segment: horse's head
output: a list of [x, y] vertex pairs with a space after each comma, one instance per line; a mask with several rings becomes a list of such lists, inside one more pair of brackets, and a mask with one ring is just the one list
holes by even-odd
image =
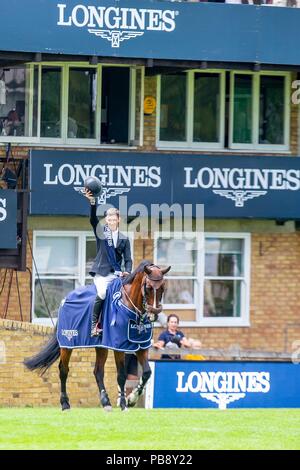
[[141, 287], [142, 292], [143, 304], [143, 309], [147, 314], [150, 320], [154, 322], [157, 318], [157, 316], [162, 310], [162, 306], [161, 302], [163, 294], [165, 287], [165, 282], [164, 275], [171, 269], [171, 265], [167, 268], [163, 269], [155, 265], [148, 265], [144, 267], [144, 274]]

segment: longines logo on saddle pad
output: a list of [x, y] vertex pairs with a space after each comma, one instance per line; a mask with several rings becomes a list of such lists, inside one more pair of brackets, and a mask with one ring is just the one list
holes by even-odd
[[78, 330], [72, 330], [62, 329], [61, 332], [62, 336], [64, 336], [70, 341], [71, 341], [73, 337], [77, 337], [78, 335]]
[[118, 48], [123, 41], [143, 36], [146, 31], [154, 31], [171, 32], [176, 29], [175, 17], [179, 12], [167, 9], [162, 10], [139, 8], [141, 9], [131, 8], [97, 6], [91, 5], [87, 6], [80, 4], [76, 5], [72, 9], [68, 9], [66, 4], [57, 4], [58, 12], [58, 17], [57, 26], [66, 27], [74, 26], [78, 28], [86, 28], [89, 33], [95, 35], [100, 38], [105, 39], [111, 43], [111, 47]]

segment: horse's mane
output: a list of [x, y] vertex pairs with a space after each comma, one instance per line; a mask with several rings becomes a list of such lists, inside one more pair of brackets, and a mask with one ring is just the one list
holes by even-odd
[[123, 281], [122, 280], [123, 285], [132, 284], [133, 281], [135, 277], [138, 273], [140, 273], [144, 272], [144, 267], [147, 266], [152, 265], [153, 263], [147, 260], [143, 260], [131, 274], [125, 277]]

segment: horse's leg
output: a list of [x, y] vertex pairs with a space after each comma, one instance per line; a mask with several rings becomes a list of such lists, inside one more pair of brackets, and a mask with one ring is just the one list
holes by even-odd
[[145, 386], [151, 375], [151, 369], [148, 360], [148, 350], [140, 350], [136, 352], [137, 358], [142, 367], [143, 372], [141, 377], [140, 377], [138, 385], [135, 387], [128, 397], [127, 400], [128, 407], [132, 407], [135, 406], [140, 396], [143, 394]]
[[108, 395], [105, 388], [104, 381], [104, 368], [107, 358], [108, 354], [108, 350], [104, 348], [96, 348], [96, 360], [95, 364], [94, 373], [98, 387], [100, 396], [100, 401], [105, 411], [111, 411], [112, 409], [111, 403]]
[[122, 411], [126, 411], [127, 409], [126, 396], [126, 391], [125, 386], [126, 382], [125, 361], [125, 356], [124, 352], [114, 351], [115, 361], [117, 369], [117, 378], [119, 394], [118, 397], [118, 407], [119, 405]]
[[61, 348], [60, 353], [59, 371], [60, 377], [61, 387], [60, 402], [62, 409], [62, 411], [69, 410], [70, 408], [69, 398], [67, 394], [66, 388], [66, 384], [69, 370], [69, 363], [72, 352], [72, 349]]

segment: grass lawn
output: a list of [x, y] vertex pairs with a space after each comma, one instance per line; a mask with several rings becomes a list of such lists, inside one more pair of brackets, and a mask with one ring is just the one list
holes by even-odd
[[62, 413], [58, 408], [0, 408], [0, 449], [68, 449], [145, 450], [224, 449], [300, 449], [300, 409], [234, 409], [226, 411], [202, 409], [159, 409], [147, 410], [138, 408], [122, 413], [118, 408], [109, 413], [105, 412], [100, 408], [94, 409], [74, 408], [69, 412]]

